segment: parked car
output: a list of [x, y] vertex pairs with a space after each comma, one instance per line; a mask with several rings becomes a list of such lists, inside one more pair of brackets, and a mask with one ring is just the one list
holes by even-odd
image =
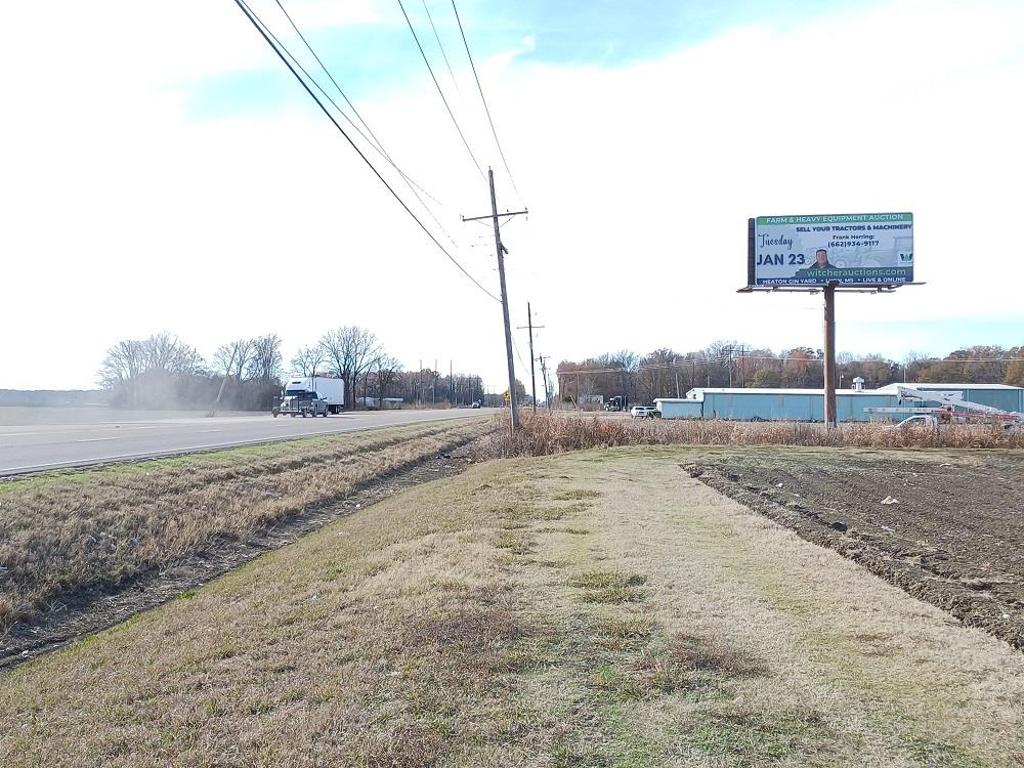
[[474, 401], [471, 406], [473, 409], [477, 409], [481, 408], [481, 402], [478, 400]]
[[635, 406], [631, 408], [630, 413], [633, 418], [654, 418], [660, 415], [656, 408], [653, 406]]
[[890, 429], [896, 430], [914, 427], [924, 427], [937, 428], [940, 424], [939, 419], [932, 415], [925, 414], [923, 415], [913, 415], [890, 427]]

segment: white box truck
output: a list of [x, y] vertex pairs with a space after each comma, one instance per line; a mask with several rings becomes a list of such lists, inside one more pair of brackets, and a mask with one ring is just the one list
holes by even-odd
[[279, 406], [275, 407], [274, 415], [282, 414], [305, 415], [307, 411], [314, 415], [339, 414], [344, 408], [345, 389], [344, 380], [318, 376], [314, 377], [300, 377], [288, 379]]

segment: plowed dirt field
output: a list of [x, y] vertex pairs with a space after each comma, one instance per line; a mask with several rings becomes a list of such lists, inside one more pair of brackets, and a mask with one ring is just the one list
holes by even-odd
[[1024, 649], [1024, 457], [1012, 453], [964, 452], [923, 452], [919, 454], [810, 450], [748, 453], [686, 464], [692, 476], [798, 532], [804, 538], [831, 547], [919, 597], [952, 613], [969, 625], [982, 627], [1016, 647]]

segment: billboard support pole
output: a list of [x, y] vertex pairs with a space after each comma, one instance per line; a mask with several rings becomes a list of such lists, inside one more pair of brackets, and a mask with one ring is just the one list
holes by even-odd
[[824, 287], [824, 413], [826, 429], [830, 430], [837, 428], [836, 373], [835, 332], [835, 303], [836, 283], [830, 283]]

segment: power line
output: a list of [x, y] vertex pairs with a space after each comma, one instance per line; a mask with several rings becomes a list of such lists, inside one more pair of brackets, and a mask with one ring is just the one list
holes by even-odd
[[435, 25], [426, 0], [422, 0], [424, 9], [431, 27], [434, 33], [435, 37], [456, 91], [461, 97], [461, 92], [459, 89], [458, 84]]
[[471, 148], [445, 96], [434, 73], [416, 32], [406, 11], [402, 0], [397, 0], [418, 48], [439, 94], [450, 117], [462, 141], [474, 164], [477, 168], [481, 176], [486, 179], [486, 177], [481, 166]]
[[[379, 141], [375, 144], [352, 120], [294, 55], [268, 27], [260, 20], [266, 32], [277, 46], [284, 50], [298, 68], [323, 96], [366, 142], [395, 169], [406, 185], [434, 223], [444, 234], [454, 247], [458, 247], [451, 233], [447, 230], [417, 191], [417, 187], [426, 195], [439, 204], [437, 200], [401, 170], [384, 150]], [[297, 27], [294, 22], [290, 22], [310, 52], [317, 60], [333, 83], [333, 78]], [[291, 19], [284, 7], [277, 3], [286, 16]], [[343, 97], [348, 101], [340, 87], [334, 83]]]
[[381, 152], [386, 155], [379, 140], [362, 117], [354, 105], [346, 95], [327, 67], [318, 55], [280, 0], [274, 0], [284, 15], [293, 29], [342, 97], [362, 124], [366, 130], [373, 138]]
[[511, 183], [517, 195], [522, 199], [513, 177], [508, 163], [497, 135], [495, 127], [470, 50], [468, 43], [458, 12], [456, 5], [455, 0], [451, 0], [453, 9], [464, 44], [465, 48], [478, 88], [480, 95], [498, 150]]
[[520, 364], [524, 366], [524, 368], [527, 367], [523, 357], [513, 336], [512, 338], [514, 350], [520, 362]]
[[[437, 204], [442, 205], [439, 201], [420, 185], [410, 178], [397, 166], [384, 148], [382, 143], [370, 127], [336, 80], [326, 65], [316, 52], [280, 0], [274, 0], [306, 48], [314, 58], [345, 102], [373, 140], [372, 143], [346, 115], [346, 119], [356, 129], [371, 146], [376, 145], [374, 149], [389, 162], [408, 184], [415, 186]], [[344, 115], [343, 111], [332, 100], [332, 104]], [[304, 69], [303, 70], [310, 79], [314, 80]]]
[[395, 191], [342, 127], [288, 60], [282, 52], [288, 49], [282, 45], [280, 49], [272, 41], [268, 30], [265, 30], [262, 20], [251, 10], [244, 0], [235, 0], [236, 4], [276, 54], [336, 128], [348, 142], [374, 174], [403, 208], [444, 255], [470, 280], [484, 293], [496, 301], [501, 301], [489, 291], [459, 263], [457, 259], [444, 247]]

